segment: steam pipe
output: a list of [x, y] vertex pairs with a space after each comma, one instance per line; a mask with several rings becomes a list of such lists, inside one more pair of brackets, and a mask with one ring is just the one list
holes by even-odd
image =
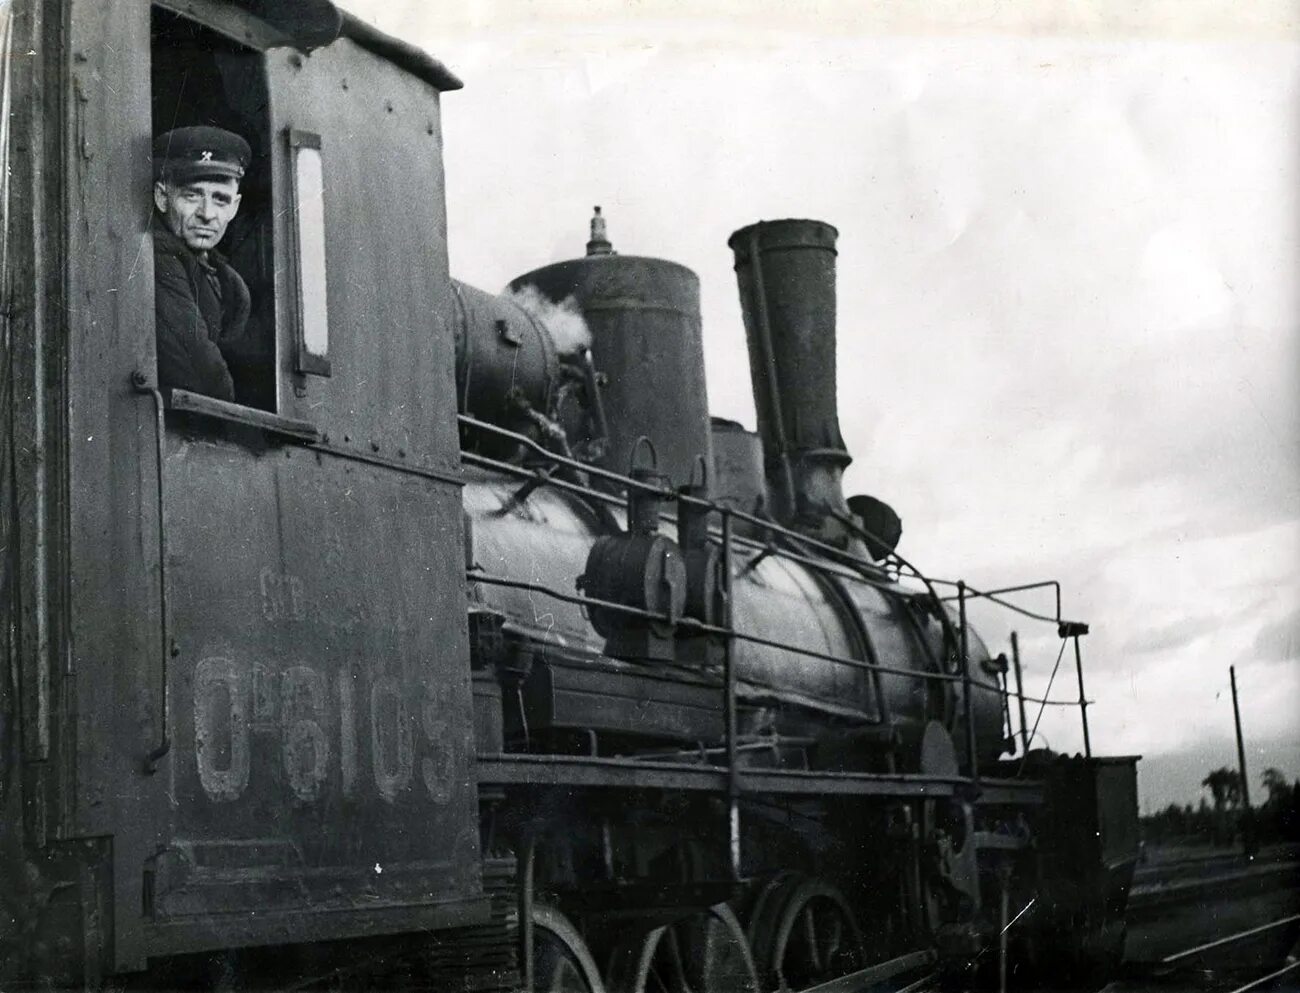
[[756, 321], [757, 337], [766, 374], [768, 398], [773, 414], [771, 421], [776, 450], [775, 454], [779, 462], [786, 520], [793, 516], [796, 506], [795, 487], [788, 442], [782, 416], [782, 404], [772, 339], [764, 276], [759, 261], [759, 229], [756, 225], [749, 232], [750, 261], [753, 276], [752, 299]]

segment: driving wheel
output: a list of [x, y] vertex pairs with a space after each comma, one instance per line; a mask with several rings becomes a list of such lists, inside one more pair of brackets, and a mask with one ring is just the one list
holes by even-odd
[[582, 936], [568, 919], [556, 909], [544, 903], [534, 903], [531, 909], [531, 944], [533, 993], [604, 993], [604, 988], [594, 961]]
[[854, 972], [866, 966], [866, 954], [861, 930], [847, 901], [838, 889], [822, 881], [792, 875], [766, 895], [750, 923], [749, 936], [754, 959], [768, 988], [780, 991], [798, 991]]
[[761, 987], [744, 932], [734, 914], [726, 904], [719, 904], [672, 924], [626, 935], [612, 950], [606, 975], [610, 993], [759, 993]]

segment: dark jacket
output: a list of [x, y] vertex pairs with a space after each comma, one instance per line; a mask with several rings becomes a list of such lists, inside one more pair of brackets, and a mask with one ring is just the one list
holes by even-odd
[[244, 280], [216, 251], [210, 251], [206, 262], [187, 247], [183, 241], [155, 219], [153, 230], [155, 273], [155, 309], [158, 382], [163, 391], [179, 388], [229, 401], [235, 400], [233, 383], [223, 350], [243, 342], [250, 309], [250, 295]]

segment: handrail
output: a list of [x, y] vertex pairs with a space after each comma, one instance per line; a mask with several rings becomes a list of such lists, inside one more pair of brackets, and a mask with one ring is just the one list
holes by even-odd
[[[477, 466], [511, 474], [520, 478], [568, 492], [589, 501], [594, 500], [612, 507], [624, 508], [626, 502], [617, 496], [553, 474], [548, 475], [546, 470], [533, 469], [475, 453], [462, 452], [462, 460]], [[784, 547], [770, 544], [764, 545], [752, 539], [732, 534], [732, 543], [748, 549], [787, 559], [840, 578], [854, 581], [883, 590], [896, 591], [904, 588], [888, 579], [874, 579], [846, 565], [810, 557]], [[684, 504], [704, 507], [720, 514], [726, 513], [734, 520], [763, 524], [777, 533], [802, 537], [772, 522], [768, 522], [738, 510], [632, 481], [637, 487], [664, 497], [675, 499]], [[806, 543], [816, 548], [822, 544], [815, 539], [806, 539]], [[720, 535], [711, 535], [714, 541], [720, 544]], [[841, 556], [845, 554], [842, 549], [835, 549]], [[562, 465], [566, 461], [561, 458], [556, 461]]]
[[[963, 681], [963, 676], [949, 673], [934, 673], [888, 666], [820, 651], [716, 625], [712, 625], [687, 617], [678, 617], [677, 625], [699, 633], [733, 638], [866, 671], [939, 682], [956, 683]], [[671, 619], [666, 614], [579, 594], [568, 594], [544, 585], [492, 574], [477, 567], [466, 571], [466, 581], [522, 590], [581, 606], [598, 608], [658, 622], [669, 623]], [[1026, 695], [1025, 700], [1048, 706], [1077, 706], [1079, 701], [1071, 699], [1046, 700]], [[978, 685], [992, 692], [992, 688], [983, 683]]]
[[171, 642], [167, 573], [167, 553], [165, 511], [164, 465], [165, 451], [165, 404], [161, 392], [150, 376], [138, 369], [132, 376], [132, 385], [136, 392], [151, 395], [155, 411], [156, 479], [159, 557], [160, 657], [160, 673], [161, 693], [159, 715], [159, 739], [157, 745], [146, 754], [143, 766], [145, 774], [155, 774], [160, 762], [170, 751], [169, 662], [176, 650]]
[[[900, 579], [905, 576], [923, 583], [943, 630], [945, 643], [958, 652], [961, 674], [903, 669], [818, 651], [734, 630], [729, 611], [723, 626], [708, 625], [690, 618], [672, 618], [625, 605], [562, 593], [545, 586], [469, 570], [469, 580], [524, 589], [565, 601], [671, 623], [699, 633], [746, 641], [867, 671], [941, 682], [963, 682], [967, 748], [973, 778], [978, 780], [973, 721], [973, 679], [970, 674], [966, 604], [970, 599], [985, 599], [1027, 618], [1056, 625], [1062, 640], [1073, 637], [1079, 689], [1078, 699], [1061, 700], [1024, 694], [1017, 665], [1017, 696], [1022, 714], [1025, 703], [1080, 708], [1086, 755], [1092, 756], [1086, 708], [1092, 703], [1084, 693], [1079, 636], [1088, 633], [1087, 624], [1062, 619], [1060, 582], [1053, 579], [983, 591], [961, 581], [929, 576], [896, 552], [889, 555]], [[726, 592], [730, 595], [731, 549], [738, 542], [800, 563], [819, 572], [893, 592], [908, 590], [893, 579], [885, 578], [880, 567], [840, 548], [772, 521], [688, 493], [630, 477], [550, 450], [529, 436], [459, 413], [460, 426], [510, 439], [555, 466], [565, 466], [580, 474], [577, 478], [600, 478], [627, 490], [638, 490], [669, 502], [697, 507], [722, 516], [721, 535], [711, 533], [722, 550], [726, 568]], [[470, 452], [462, 452], [463, 461], [514, 474], [574, 493], [583, 498], [620, 506], [620, 498], [550, 471], [538, 471]], [[1038, 613], [1002, 598], [1006, 594], [1051, 587], [1055, 594], [1055, 616]], [[728, 743], [733, 738], [734, 676], [729, 646], [723, 668], [725, 708], [728, 714]], [[732, 522], [742, 521], [785, 542], [761, 544], [734, 536]], [[858, 521], [837, 513], [836, 517], [860, 535], [880, 539]], [[957, 600], [959, 620], [956, 630], [943, 604]], [[956, 587], [956, 596], [940, 597], [936, 585]], [[1000, 683], [994, 690], [1007, 701], [1012, 693]], [[800, 552], [804, 551], [825, 556], [822, 560]], [[1012, 645], [1018, 662], [1018, 642]]]
[[[842, 549], [772, 521], [734, 508], [726, 508], [714, 501], [627, 477], [619, 473], [552, 452], [529, 436], [482, 421], [469, 415], [459, 414], [458, 421], [462, 426], [486, 431], [524, 446], [534, 453], [558, 465], [658, 497], [666, 502], [676, 502], [720, 513], [725, 509], [733, 518], [827, 555], [837, 563], [847, 562], [874, 568]], [[472, 453], [462, 453], [462, 458], [481, 464], [492, 463], [498, 468], [510, 464]], [[568, 488], [606, 498], [611, 496], [573, 483]], [[622, 500], [613, 497], [609, 502], [622, 506]]]
[[[966, 585], [966, 599], [980, 598], [987, 599], [1023, 616], [1047, 623], [1058, 624], [1079, 624], [1061, 617], [1061, 588], [1058, 580], [1045, 580], [987, 591], [982, 591]], [[1054, 587], [1056, 595], [1056, 608], [1054, 617], [1032, 611], [1000, 598], [998, 594], [1027, 591], [1047, 587]], [[927, 581], [940, 585], [958, 586], [962, 581], [932, 578]], [[944, 602], [955, 601], [959, 597], [955, 595], [942, 598]]]

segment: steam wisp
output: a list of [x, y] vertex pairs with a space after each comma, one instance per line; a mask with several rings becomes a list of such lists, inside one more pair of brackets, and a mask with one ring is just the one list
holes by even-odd
[[592, 335], [574, 296], [570, 295], [557, 303], [544, 296], [535, 286], [528, 284], [513, 290], [507, 289], [502, 295], [540, 321], [550, 334], [560, 357], [576, 356], [591, 348]]

